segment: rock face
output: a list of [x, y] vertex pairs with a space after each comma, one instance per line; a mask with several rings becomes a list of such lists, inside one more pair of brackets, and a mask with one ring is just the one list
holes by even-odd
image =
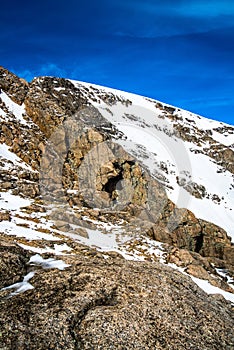
[[[3, 68], [0, 69], [0, 86], [17, 104], [26, 106], [24, 117], [29, 123], [17, 123], [11, 111], [11, 117], [2, 121], [0, 142], [8, 145], [15, 154], [35, 169], [44, 168], [44, 172], [40, 174], [45, 190], [51, 194], [51, 186], [56, 198], [64, 198], [73, 206], [86, 206], [88, 215], [90, 207], [106, 208], [118, 201], [122, 203], [121, 208], [116, 205], [117, 215], [129, 221], [129, 216], [139, 216], [145, 224], [139, 223], [149, 235], [155, 239], [200, 253], [204, 256], [228, 260], [229, 264], [234, 264], [232, 258], [234, 249], [225, 231], [213, 224], [198, 219], [190, 211], [177, 209], [167, 197], [159, 182], [153, 180], [137, 162], [137, 161], [120, 147], [112, 144], [112, 139], [120, 139], [124, 136], [94, 108], [88, 103], [88, 98], [94, 101], [93, 92], [89, 93], [74, 86], [73, 82], [63, 79], [56, 79], [47, 77], [36, 78], [29, 84]], [[10, 170], [3, 170], [1, 175], [3, 182], [1, 187], [4, 191], [12, 189], [14, 193], [33, 198], [40, 196], [38, 173]], [[187, 141], [191, 131], [188, 127], [180, 126], [180, 118], [176, 116], [175, 108], [164, 106], [159, 103], [156, 107], [163, 111], [168, 118], [177, 121], [175, 128], [182, 139]], [[203, 198], [206, 194], [205, 186], [177, 178], [177, 182], [197, 198]], [[223, 152], [219, 147], [219, 153], [211, 151], [218, 146], [213, 143], [211, 136], [212, 132], [207, 131], [206, 139], [212, 144], [209, 150], [217, 159], [218, 154], [226, 155], [219, 161], [225, 162], [228, 170], [233, 165], [232, 150]], [[116, 104], [119, 100], [113, 95], [96, 92], [98, 98], [111, 106]], [[192, 125], [196, 135], [195, 144], [199, 143], [204, 136], [196, 127]], [[87, 167], [91, 167], [95, 177], [87, 178]], [[150, 182], [152, 197], [150, 204], [147, 189]], [[63, 193], [64, 189], [68, 191], [78, 191], [74, 196]], [[131, 101], [120, 100], [127, 107]], [[119, 189], [122, 189], [122, 197], [119, 197]], [[100, 156], [104, 164], [99, 165]], [[232, 133], [230, 128], [223, 131]], [[106, 148], [102, 144], [110, 142]], [[57, 157], [57, 167], [53, 160]], [[6, 107], [2, 100], [2, 109]], [[123, 206], [123, 196], [125, 201]]]
[[79, 90], [75, 88], [73, 84], [67, 80], [58, 78], [57, 83], [54, 83], [54, 78], [36, 78], [31, 82], [29, 91], [24, 101], [27, 114], [40, 128], [47, 137], [49, 137], [53, 131], [55, 127], [63, 122], [65, 118], [75, 113], [83, 106], [87, 104], [87, 100], [81, 96], [81, 94]]
[[[170, 173], [170, 164], [161, 160], [160, 165], [161, 172], [152, 173], [147, 166], [138, 159], [138, 152], [132, 153], [129, 141], [115, 120], [119, 107], [127, 126], [130, 121], [138, 122], [142, 130], [149, 127], [143, 117], [141, 121], [127, 109], [132, 106], [132, 100], [94, 87], [86, 88], [65, 79], [46, 77], [36, 78], [29, 84], [4, 68], [0, 67], [0, 201], [0, 307], [0, 349], [188, 349], [230, 349], [234, 347], [233, 307], [221, 296], [209, 296], [196, 286], [189, 276], [206, 280], [213, 286], [220, 288], [231, 294], [233, 290], [228, 281], [234, 274], [234, 246], [226, 231], [214, 223], [198, 218], [191, 210], [178, 208], [168, 196], [166, 189], [171, 188], [166, 176], [175, 173], [174, 169]], [[159, 111], [158, 123], [153, 126], [158, 131], [187, 142], [193, 142], [196, 153], [208, 156], [223, 170], [233, 174], [233, 148], [219, 144], [212, 137], [213, 132], [233, 135], [233, 128], [225, 126], [203, 132], [188, 118], [188, 126], [175, 108], [154, 102], [153, 107]], [[175, 176], [177, 186], [197, 200], [210, 199], [219, 204], [223, 199], [209, 191], [204, 185], [194, 182], [186, 171]], [[70, 266], [63, 271], [58, 264], [50, 270], [51, 263], [57, 255], [63, 254], [62, 260]], [[169, 130], [159, 124], [166, 119], [172, 123], [174, 130]], [[118, 249], [111, 243], [106, 247], [104, 242], [113, 239], [112, 234], [117, 236]], [[40, 263], [30, 264], [30, 257], [40, 252]], [[148, 159], [148, 151], [142, 146], [137, 149], [144, 159]], [[121, 254], [133, 260], [136, 249], [141, 261], [126, 261]], [[175, 264], [185, 272], [181, 273], [164, 264]], [[158, 257], [155, 247], [159, 242], [164, 243]], [[105, 254], [93, 248], [100, 247], [103, 240]], [[93, 236], [92, 249], [80, 243], [88, 243]], [[30, 272], [34, 272], [30, 280], [30, 290], [26, 289]], [[148, 253], [142, 242], [151, 244]], [[222, 268], [225, 276], [219, 274], [216, 268]], [[15, 206], [16, 202], [24, 203]]]
[[[71, 190], [79, 190], [78, 181], [81, 187], [83, 178], [85, 182], [79, 197], [73, 196], [70, 200], [73, 205], [82, 203], [87, 207], [92, 206], [102, 208], [108, 207], [114, 200], [118, 199], [118, 191], [115, 186], [123, 180], [130, 181], [130, 188], [134, 188], [132, 197], [125, 186], [127, 192], [123, 194], [126, 198], [133, 197], [131, 202], [127, 203], [131, 213], [138, 213], [140, 207], [141, 215], [152, 223], [157, 221], [159, 207], [152, 204], [155, 208], [150, 207], [150, 214], [145, 208], [147, 196], [146, 188], [148, 183], [139, 166], [134, 159], [127, 154], [121, 147], [113, 146], [111, 142], [106, 148], [99, 146], [113, 137], [119, 138], [123, 137], [100, 114], [96, 109], [86, 109], [89, 104], [81, 91], [70, 82], [64, 79], [42, 78], [37, 78], [30, 84], [30, 88], [24, 102], [27, 114], [40, 129], [43, 134], [53, 142], [53, 148], [61, 162], [61, 166], [56, 174], [54, 163], [54, 154], [49, 152], [42, 159], [46, 162], [44, 166], [49, 182], [58, 194], [61, 190], [61, 169], [63, 165], [63, 174], [62, 181], [65, 188]], [[174, 210], [173, 206], [157, 184], [155, 180], [153, 186], [153, 199], [150, 203], [165, 203], [165, 210], [162, 214], [165, 218], [165, 226], [160, 225], [160, 240], [164, 242], [201, 253], [205, 256], [212, 256], [222, 259], [224, 246], [231, 247], [230, 240], [222, 230], [222, 241], [215, 234], [216, 230], [210, 229], [208, 239], [203, 229], [203, 224], [191, 213], [187, 214], [183, 211]], [[175, 220], [181, 221], [181, 212], [184, 218], [177, 229], [171, 230], [169, 236], [166, 228], [168, 217], [176, 217]], [[82, 169], [77, 177], [77, 171], [88, 153], [89, 155], [86, 166], [81, 168], [87, 172], [87, 167], [91, 168], [96, 177], [87, 179], [87, 173], [82, 175]], [[102, 168], [98, 169], [98, 160], [102, 157]], [[98, 193], [94, 201], [93, 192]], [[73, 134], [72, 140], [70, 138], [71, 129]], [[158, 232], [158, 223], [154, 229]], [[96, 182], [96, 189], [91, 185]], [[74, 115], [75, 111], [77, 115], [74, 122]], [[63, 123], [63, 128], [57, 127]], [[102, 97], [106, 102], [107, 96]], [[81, 194], [85, 192], [85, 199]], [[117, 103], [114, 99], [111, 103]], [[103, 160], [106, 157], [106, 165]], [[92, 152], [90, 157], [90, 149]], [[157, 239], [157, 235], [153, 236]]]
[[128, 262], [123, 259], [111, 256], [104, 258], [100, 253], [93, 257], [90, 252], [90, 256], [78, 255], [64, 260], [71, 265], [65, 271], [49, 270], [38, 270], [29, 282], [36, 288], [8, 299], [6, 291], [1, 292], [6, 296], [1, 301], [1, 311], [0, 320], [1, 330], [0, 345], [2, 349], [104, 349], [184, 349], [184, 347], [192, 349], [232, 349], [234, 345], [233, 319], [230, 304], [223, 305], [220, 300], [208, 296], [192, 283], [189, 278], [169, 268], [157, 263]]
[[7, 287], [7, 286], [21, 281], [26, 273], [27, 268], [26, 263], [28, 262], [29, 256], [28, 252], [18, 246], [19, 245], [9, 243], [4, 240], [0, 240], [0, 253], [1, 251], [0, 260], [0, 288]]
[[3, 68], [4, 67], [0, 67], [0, 88], [4, 90], [12, 99], [15, 102], [20, 105], [23, 103], [28, 92], [29, 86], [28, 88], [28, 83], [23, 79], [16, 76], [15, 74], [11, 73], [10, 72], [10, 75], [8, 70]]

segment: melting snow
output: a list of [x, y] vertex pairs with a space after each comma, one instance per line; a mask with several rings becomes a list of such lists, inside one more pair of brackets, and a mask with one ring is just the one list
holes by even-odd
[[192, 276], [190, 276], [193, 281], [202, 289], [208, 294], [221, 294], [226, 300], [231, 301], [234, 305], [234, 294], [223, 290], [210, 284], [207, 280], [203, 280]]
[[65, 268], [71, 266], [61, 261], [63, 260], [57, 260], [52, 258], [44, 259], [41, 255], [37, 254], [33, 256], [32, 256], [29, 261], [29, 264], [36, 266], [40, 266], [44, 268], [45, 269], [50, 269], [55, 268], [60, 270], [64, 270]]
[[31, 228], [17, 225], [17, 218], [14, 218], [11, 222], [5, 221], [0, 222], [0, 230], [3, 230], [4, 233], [8, 235], [13, 235], [19, 237], [23, 237], [29, 240], [29, 241], [36, 240], [45, 240], [49, 241], [54, 240], [61, 240], [61, 238], [53, 236], [54, 235], [42, 232], [41, 232]]
[[216, 271], [218, 274], [226, 279], [228, 284], [234, 289], [234, 279], [228, 275], [227, 271], [225, 269], [217, 268], [216, 267]]
[[226, 300], [231, 301], [234, 305], [234, 294], [223, 290], [220, 288], [211, 285], [209, 281], [197, 278], [188, 274], [183, 270], [185, 269], [177, 266], [177, 265], [170, 263], [167, 265], [175, 269], [189, 277], [204, 291], [208, 294], [221, 294]]
[[[0, 158], [4, 158], [13, 163], [12, 165], [16, 165], [20, 166], [20, 167], [28, 170], [33, 171], [31, 167], [27, 164], [20, 158], [14, 153], [9, 150], [9, 147], [5, 144], [0, 144]], [[7, 168], [10, 165], [6, 164], [5, 164]]]
[[18, 245], [22, 247], [23, 249], [32, 251], [33, 252], [42, 254], [45, 253], [51, 253], [57, 255], [66, 255], [67, 253], [72, 251], [73, 249], [70, 247], [65, 243], [60, 245], [58, 244], [54, 244], [54, 248], [51, 248], [47, 246], [44, 248], [40, 248], [23, 244], [19, 243]]
[[4, 102], [10, 113], [11, 111], [17, 119], [19, 121], [23, 124], [27, 124], [26, 120], [23, 117], [24, 112], [25, 114], [25, 109], [24, 104], [22, 105], [21, 106], [12, 101], [5, 92], [2, 91], [1, 96], [2, 101]]
[[30, 272], [24, 277], [23, 282], [16, 283], [7, 287], [0, 289], [3, 290], [7, 290], [14, 289], [15, 291], [10, 294], [9, 297], [19, 294], [31, 289], [35, 289], [34, 288], [28, 281], [33, 277], [35, 273], [34, 272]]
[[0, 209], [9, 210], [18, 210], [23, 207], [29, 206], [32, 202], [32, 200], [22, 198], [22, 197], [15, 195], [14, 195], [9, 192], [0, 192]]

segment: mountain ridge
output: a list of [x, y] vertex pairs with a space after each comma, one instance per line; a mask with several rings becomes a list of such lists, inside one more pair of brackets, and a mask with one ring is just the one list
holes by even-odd
[[[1, 200], [0, 225], [3, 256], [2, 272], [4, 277], [2, 283], [3, 305], [14, 307], [26, 297], [33, 298], [36, 291], [44, 290], [39, 278], [45, 279], [47, 259], [57, 259], [56, 255], [61, 256], [67, 266], [61, 274], [60, 284], [65, 282], [77, 261], [87, 254], [92, 264], [92, 256], [99, 256], [97, 264], [110, 261], [114, 268], [120, 259], [134, 260], [134, 268], [148, 260], [150, 264], [165, 264], [181, 271], [184, 278], [190, 278], [205, 290], [223, 294], [222, 304], [227, 310], [232, 308], [225, 299], [233, 301], [234, 246], [230, 236], [234, 237], [233, 228], [233, 142], [234, 128], [223, 123], [205, 120], [201, 117], [151, 99], [85, 83], [50, 77], [39, 77], [28, 83], [0, 67], [0, 103], [1, 125], [0, 147], [1, 157]], [[8, 303], [4, 298], [13, 292], [9, 284], [20, 283], [27, 289], [21, 294], [10, 297]], [[41, 272], [36, 268], [29, 284], [26, 272], [32, 271], [32, 258], [38, 266], [44, 267]], [[16, 257], [23, 269], [15, 268], [13, 262]], [[82, 267], [87, 274], [88, 264]], [[23, 312], [25, 316], [29, 311], [26, 307]], [[128, 270], [127, 263], [120, 262]], [[179, 342], [174, 348], [180, 348]]]

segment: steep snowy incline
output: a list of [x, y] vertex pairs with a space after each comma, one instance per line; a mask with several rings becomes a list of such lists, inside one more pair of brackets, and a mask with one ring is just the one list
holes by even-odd
[[[220, 293], [233, 303], [233, 247], [226, 233], [220, 227], [216, 228], [213, 222], [224, 228], [234, 239], [233, 228], [233, 127], [203, 118], [179, 109], [145, 97], [85, 83], [50, 77], [35, 78], [30, 84], [20, 82], [10, 72], [4, 80], [0, 94], [0, 170], [1, 174], [0, 191], [0, 227], [2, 243], [12, 241], [31, 253], [37, 253], [28, 262], [39, 268], [59, 268], [66, 265], [66, 259], [90, 254], [107, 260], [121, 256], [127, 260], [159, 262], [177, 269], [187, 276], [193, 276], [197, 284], [210, 293]], [[29, 287], [28, 278], [26, 273], [19, 284], [11, 283], [5, 289]], [[97, 200], [92, 202], [84, 194], [87, 189], [98, 193]], [[64, 265], [54, 265], [54, 255], [64, 255]], [[93, 169], [93, 186], [89, 189], [88, 177]], [[192, 211], [176, 209], [175, 205]], [[200, 218], [210, 221], [205, 224]], [[111, 147], [101, 148], [109, 143]], [[105, 206], [105, 202], [110, 202], [110, 206]], [[174, 228], [173, 221], [178, 225]]]
[[214, 223], [226, 230], [234, 242], [234, 220], [233, 216], [234, 198], [233, 152], [234, 148], [234, 126], [211, 120], [157, 101], [141, 96], [113, 89], [82, 82], [72, 81], [107, 120], [115, 125], [117, 129], [124, 133], [127, 139], [115, 140], [120, 144], [142, 164], [148, 168], [151, 174], [165, 186], [169, 198], [179, 207], [191, 210], [197, 217]]

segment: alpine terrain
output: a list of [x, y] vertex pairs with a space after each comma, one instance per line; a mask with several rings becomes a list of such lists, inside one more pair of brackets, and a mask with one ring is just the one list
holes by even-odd
[[208, 119], [152, 99], [87, 83], [52, 77], [37, 77], [29, 83], [0, 66], [0, 311], [0, 349], [40, 350], [57, 349], [119, 349], [123, 350], [172, 349], [234, 349], [234, 343], [234, 157], [234, 126]]

